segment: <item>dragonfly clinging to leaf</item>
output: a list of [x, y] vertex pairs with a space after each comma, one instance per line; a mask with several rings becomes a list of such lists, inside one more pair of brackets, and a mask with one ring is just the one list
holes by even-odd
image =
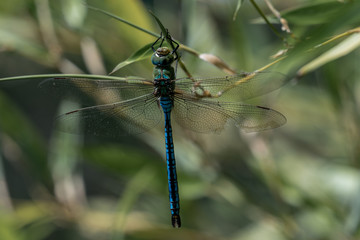
[[[178, 58], [178, 45], [167, 32], [166, 36], [160, 36], [152, 46], [153, 52], [151, 60], [154, 66], [153, 79], [122, 78], [106, 76], [78, 77], [60, 77], [48, 79], [42, 82], [39, 86], [49, 89], [63, 91], [81, 90], [86, 93], [104, 100], [101, 104], [72, 111], [59, 116], [58, 120], [67, 122], [65, 131], [72, 132], [76, 131], [71, 122], [81, 120], [83, 124], [83, 131], [92, 134], [112, 136], [120, 136], [140, 133], [153, 128], [162, 121], [165, 125], [165, 142], [169, 192], [172, 226], [181, 227], [178, 187], [171, 120], [173, 118], [182, 127], [198, 132], [206, 133], [211, 132], [220, 132], [229, 120], [235, 123], [237, 127], [247, 132], [256, 132], [279, 127], [286, 123], [286, 118], [280, 113], [270, 108], [246, 104], [240, 102], [218, 101], [227, 96], [235, 97], [239, 101], [259, 96], [279, 88], [285, 83], [286, 75], [270, 72], [261, 72], [243, 73], [224, 77], [195, 79], [191, 78], [176, 79], [173, 64]], [[163, 46], [164, 39], [171, 43], [170, 47]], [[154, 45], [158, 44], [161, 39], [160, 46], [156, 50]]]

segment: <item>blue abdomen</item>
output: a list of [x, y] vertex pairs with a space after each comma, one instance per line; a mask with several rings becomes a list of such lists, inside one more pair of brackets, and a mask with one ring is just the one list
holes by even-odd
[[180, 209], [178, 189], [177, 175], [176, 170], [176, 165], [174, 149], [171, 121], [171, 112], [173, 105], [173, 99], [169, 96], [160, 97], [160, 104], [163, 110], [165, 119], [165, 135], [166, 157], [167, 163], [168, 181], [169, 195], [170, 207], [172, 218], [172, 223], [174, 227], [181, 227], [181, 222], [179, 213]]

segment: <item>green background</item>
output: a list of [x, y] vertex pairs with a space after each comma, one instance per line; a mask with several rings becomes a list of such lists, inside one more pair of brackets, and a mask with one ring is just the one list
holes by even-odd
[[[221, 134], [198, 134], [173, 126], [179, 183], [182, 223], [182, 229], [173, 229], [170, 222], [163, 131], [160, 126], [144, 134], [114, 139], [92, 136], [78, 136], [55, 131], [53, 124], [55, 116], [75, 108], [73, 104], [48, 95], [37, 87], [41, 79], [0, 81], [0, 240], [35, 239], [311, 239], [359, 239], [360, 205], [360, 78], [360, 53], [359, 49], [360, 1], [307, 1], [303, 0], [273, 1], [274, 6], [288, 22], [292, 33], [281, 32], [281, 26], [263, 1], [257, 1], [259, 7], [282, 37], [275, 34], [250, 1], [197, 1], [193, 0], [171, 1], [106, 0], [86, 2], [91, 5], [110, 12], [156, 34], [161, 32], [149, 9], [159, 18], [175, 39], [199, 52], [215, 54], [236, 71], [254, 71], [274, 61], [271, 57], [281, 50], [287, 49], [286, 57], [269, 70], [287, 74], [290, 82], [279, 90], [250, 102], [274, 108], [284, 114], [288, 121], [283, 127], [266, 132], [246, 134], [230, 124]], [[145, 45], [154, 42], [155, 38], [98, 12], [87, 9], [79, 0], [1, 0], [0, 5], [0, 77], [50, 73], [76, 73], [107, 74], [118, 64]], [[223, 71], [183, 50], [182, 58], [192, 75], [199, 77], [224, 76]], [[149, 57], [120, 69], [115, 75], [151, 78], [152, 66]], [[178, 77], [186, 75], [178, 68]], [[235, 11], [237, 4], [241, 4], [239, 11]]]

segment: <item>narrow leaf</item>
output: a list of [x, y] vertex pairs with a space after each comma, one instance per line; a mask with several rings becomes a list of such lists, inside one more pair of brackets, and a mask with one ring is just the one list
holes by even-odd
[[87, 7], [92, 10], [101, 12], [102, 13], [113, 18], [126, 24], [134, 28], [144, 32], [155, 37], [159, 37], [159, 35], [150, 31], [140, 27], [130, 22], [115, 15], [104, 10], [90, 6], [88, 5]]
[[[157, 18], [155, 14], [150, 11], [149, 11], [152, 16], [154, 17], [160, 28], [162, 32], [163, 36], [167, 36], [167, 31], [165, 27], [163, 25], [159, 19], [160, 18]], [[170, 45], [172, 44], [170, 43], [169, 43]], [[165, 39], [167, 40], [166, 37]]]
[[134, 53], [128, 58], [124, 61], [119, 63], [109, 74], [110, 75], [114, 73], [125, 66], [126, 66], [132, 63], [143, 60], [151, 56], [152, 54], [153, 53], [151, 48], [152, 44], [152, 43], [146, 45]]
[[310, 4], [286, 11], [283, 12], [281, 16], [288, 20], [287, 21], [293, 24], [300, 25], [306, 25], [321, 24], [329, 22], [329, 19], [336, 19], [336, 15], [341, 15], [349, 9], [353, 4], [349, 3], [344, 3], [339, 1], [327, 2], [320, 2], [310, 1], [309, 0]]
[[116, 80], [124, 80], [129, 78], [124, 78], [113, 76], [100, 75], [84, 74], [39, 74], [37, 75], [28, 75], [18, 76], [12, 77], [0, 78], [0, 82], [3, 81], [7, 81], [26, 80], [34, 79], [53, 78], [58, 78], [58, 77], [62, 78], [66, 77], [77, 78], [99, 79]]
[[324, 65], [329, 62], [333, 61], [341, 57], [346, 55], [354, 50], [359, 47], [360, 47], [360, 33], [357, 33], [352, 35], [337, 45], [321, 55], [309, 63], [304, 66], [298, 71], [298, 75], [301, 76], [314, 70]]

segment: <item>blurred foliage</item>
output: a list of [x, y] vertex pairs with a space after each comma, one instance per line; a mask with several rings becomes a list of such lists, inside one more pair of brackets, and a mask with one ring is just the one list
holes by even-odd
[[[277, 61], [270, 69], [287, 74], [293, 80], [280, 90], [254, 102], [264, 101], [287, 116], [288, 123], [280, 129], [254, 134], [244, 134], [234, 127], [230, 127], [220, 135], [195, 134], [174, 126], [175, 146], [178, 168], [183, 225], [182, 229], [172, 229], [170, 222], [163, 136], [162, 128], [140, 135], [112, 140], [99, 137], [74, 136], [54, 131], [53, 117], [77, 106], [42, 93], [37, 87], [39, 80], [0, 82], [0, 239], [13, 240], [28, 239], [294, 239], [360, 239], [360, 109], [359, 52], [360, 0], [309, 0], [271, 1], [276, 11], [270, 11], [266, 1], [206, 1], [184, 0], [180, 1], [148, 0], [117, 1], [113, 0], [95, 1], [87, 0], [88, 4], [112, 13], [142, 28], [156, 33], [160, 32], [148, 10], [152, 11], [183, 45], [182, 59], [193, 76], [223, 75], [222, 68], [216, 68], [205, 53], [217, 56], [234, 69], [252, 71]], [[0, 77], [6, 77], [46, 73], [80, 73], [103, 74], [111, 72], [119, 63], [124, 63], [116, 74], [120, 76], [136, 75], [150, 78], [152, 69], [149, 59], [139, 61], [146, 45], [152, 43], [156, 38], [86, 7], [81, 0], [6, 0], [0, 2]], [[186, 47], [197, 50], [195, 54]], [[185, 74], [179, 70], [178, 76]]]

